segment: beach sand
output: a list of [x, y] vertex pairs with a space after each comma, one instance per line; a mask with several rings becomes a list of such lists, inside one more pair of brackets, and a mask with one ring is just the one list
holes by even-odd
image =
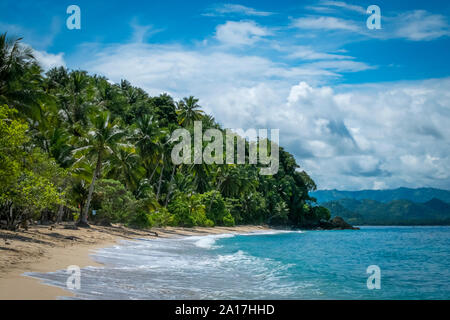
[[39, 280], [22, 275], [27, 272], [50, 272], [67, 269], [68, 266], [76, 265], [82, 268], [88, 266], [100, 266], [89, 256], [97, 249], [115, 245], [120, 240], [132, 240], [138, 238], [155, 238], [157, 233], [159, 238], [230, 233], [244, 233], [260, 231], [267, 229], [263, 226], [247, 226], [204, 228], [181, 228], [177, 227], [159, 228], [148, 230], [138, 230], [116, 225], [110, 227], [96, 226], [86, 229], [68, 229], [68, 224], [49, 226], [32, 226], [26, 231], [13, 232], [0, 230], [0, 300], [54, 300], [61, 296], [72, 296], [70, 292], [59, 288], [42, 284]]

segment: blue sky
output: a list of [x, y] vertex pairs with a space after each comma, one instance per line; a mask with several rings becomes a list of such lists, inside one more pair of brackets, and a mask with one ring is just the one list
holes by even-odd
[[[229, 128], [280, 128], [281, 144], [294, 154], [301, 166], [309, 172], [321, 188], [351, 189], [430, 186], [450, 189], [450, 132], [447, 127], [450, 119], [450, 36], [450, 3], [446, 1], [337, 1], [325, 0], [303, 1], [249, 1], [227, 2], [197, 1], [7, 1], [0, 2], [0, 30], [24, 37], [24, 42], [33, 47], [44, 68], [60, 65], [101, 74], [116, 82], [124, 78], [154, 94], [167, 92], [178, 98], [192, 94], [200, 98], [204, 109], [213, 114], [220, 123]], [[81, 30], [67, 30], [65, 23], [67, 18], [66, 9], [71, 3], [81, 7]], [[382, 30], [370, 30], [366, 27], [367, 7], [374, 4], [381, 8]]]

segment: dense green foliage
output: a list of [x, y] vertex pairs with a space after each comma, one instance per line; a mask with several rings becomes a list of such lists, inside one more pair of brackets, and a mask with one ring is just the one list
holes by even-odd
[[364, 200], [342, 199], [322, 204], [329, 209], [333, 216], [339, 216], [343, 218], [348, 222], [355, 225], [450, 225], [450, 205], [438, 199], [433, 199], [424, 203], [415, 203], [408, 200], [396, 200], [386, 203], [379, 202], [374, 200]]
[[177, 101], [165, 94], [153, 97], [124, 80], [119, 84], [112, 84], [105, 78], [82, 71], [71, 71], [64, 68], [55, 68], [44, 74], [28, 49], [24, 49], [18, 41], [8, 41], [5, 34], [0, 39], [0, 100], [1, 106], [0, 143], [0, 220], [8, 220], [8, 228], [17, 228], [17, 223], [32, 219], [50, 220], [75, 219], [82, 225], [90, 221], [105, 223], [118, 222], [141, 227], [176, 225], [191, 227], [202, 226], [269, 223], [279, 225], [301, 226], [313, 220], [330, 218], [328, 211], [314, 205], [307, 192], [317, 189], [313, 180], [298, 166], [293, 156], [280, 147], [280, 170], [275, 176], [262, 176], [255, 165], [175, 165], [169, 160], [173, 144], [168, 137], [177, 128], [193, 129], [194, 121], [202, 121], [204, 130], [221, 127], [213, 118], [202, 111], [196, 98], [190, 97]]

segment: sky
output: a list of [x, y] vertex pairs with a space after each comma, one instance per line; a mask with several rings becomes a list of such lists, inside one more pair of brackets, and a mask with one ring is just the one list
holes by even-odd
[[[155, 96], [165, 92], [177, 99], [191, 95], [198, 97], [204, 110], [212, 114], [224, 128], [254, 128], [280, 129], [280, 145], [294, 155], [301, 168], [310, 174], [320, 189], [356, 190], [407, 187], [432, 187], [450, 189], [450, 2], [437, 0], [417, 1], [390, 0], [350, 1], [310, 0], [270, 0], [226, 2], [202, 1], [88, 1], [74, 0], [70, 1], [2, 0], [0, 4], [0, 32], [7, 31], [9, 35], [23, 37], [23, 42], [32, 47], [44, 70], [60, 65], [102, 75], [115, 82], [126, 79]], [[68, 5], [79, 5], [81, 12], [81, 30], [69, 30], [66, 25]], [[370, 16], [366, 9], [371, 5], [377, 5], [381, 11], [381, 29], [368, 29], [366, 22]]]

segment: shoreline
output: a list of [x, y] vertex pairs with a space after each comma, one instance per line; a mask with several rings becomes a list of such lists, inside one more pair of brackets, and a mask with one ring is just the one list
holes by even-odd
[[[269, 230], [271, 229], [265, 226], [212, 227], [183, 228], [179, 227], [155, 228], [148, 230], [137, 230], [120, 226], [105, 227], [93, 226], [89, 229], [82, 229], [74, 230], [64, 228], [68, 225], [60, 225], [56, 226], [33, 226], [28, 231], [14, 232], [0, 230], [0, 300], [55, 300], [59, 297], [70, 297], [75, 295], [70, 291], [42, 283], [39, 279], [24, 275], [25, 273], [34, 272], [46, 273], [65, 269], [69, 266], [76, 265], [82, 268], [89, 266], [99, 267], [103, 266], [92, 259], [91, 254], [97, 250], [115, 245], [121, 240], [127, 240], [167, 238], [193, 236], [202, 236], [231, 233], [238, 234]], [[157, 232], [158, 238], [153, 234]]]

